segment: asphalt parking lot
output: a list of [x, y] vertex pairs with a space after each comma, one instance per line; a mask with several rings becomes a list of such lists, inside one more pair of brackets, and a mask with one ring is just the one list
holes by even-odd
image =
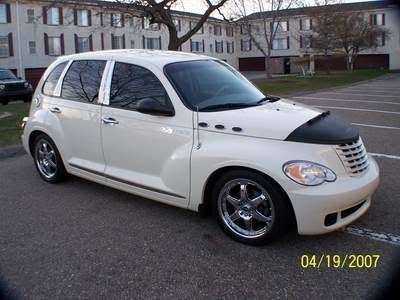
[[[390, 74], [376, 80], [336, 89], [293, 97], [292, 100], [329, 110], [351, 122], [358, 128], [368, 150], [376, 159], [381, 169], [381, 184], [373, 199], [372, 207], [362, 218], [345, 230], [321, 236], [300, 236], [292, 233], [269, 245], [261, 247], [251, 247], [233, 241], [223, 234], [212, 218], [205, 219], [192, 212], [160, 204], [77, 178], [72, 178], [65, 183], [54, 185], [44, 183], [38, 176], [31, 160], [26, 154], [0, 159], [0, 273], [10, 289], [18, 298], [35, 299], [74, 299], [89, 298], [93, 299], [164, 298], [245, 298], [250, 299], [307, 297], [312, 298], [362, 298], [374, 296], [377, 288], [388, 283], [400, 249], [400, 179], [399, 175], [400, 159], [400, 74]], [[301, 268], [301, 256], [306, 255], [322, 255], [379, 254], [380, 258], [376, 268]]]

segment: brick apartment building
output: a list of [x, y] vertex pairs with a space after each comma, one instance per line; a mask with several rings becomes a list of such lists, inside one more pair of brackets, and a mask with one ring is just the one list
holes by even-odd
[[[74, 0], [58, 1], [36, 0], [9, 0], [0, 2], [0, 67], [10, 69], [20, 76], [26, 78], [35, 85], [48, 65], [60, 55], [107, 49], [135, 48], [156, 49], [166, 49], [168, 44], [168, 32], [163, 26], [151, 25], [145, 17], [133, 17], [110, 6], [110, 2], [95, 0]], [[243, 71], [256, 70], [265, 70], [265, 60], [242, 29], [239, 23], [231, 24], [216, 18], [210, 18], [199, 32], [181, 47], [180, 51], [199, 53], [225, 60], [230, 64]], [[374, 22], [375, 26], [385, 26], [391, 31], [390, 39], [380, 40], [378, 48], [362, 52], [356, 63], [356, 68], [365, 68], [376, 67], [390, 69], [400, 69], [400, 12], [396, 6], [380, 1], [342, 4], [336, 8], [361, 11]], [[272, 56], [274, 57], [272, 68], [273, 73], [294, 73], [299, 71], [290, 63], [293, 58], [304, 55], [303, 46], [299, 39], [299, 34], [312, 30], [312, 22], [307, 15], [306, 8], [297, 8], [283, 11], [285, 18], [273, 44]], [[175, 11], [174, 18], [178, 31], [184, 33], [200, 18], [198, 14]], [[268, 17], [269, 12], [251, 14], [251, 24], [256, 27]], [[332, 62], [336, 69], [344, 68], [344, 61], [338, 60]], [[315, 68], [320, 68], [316, 59]]]

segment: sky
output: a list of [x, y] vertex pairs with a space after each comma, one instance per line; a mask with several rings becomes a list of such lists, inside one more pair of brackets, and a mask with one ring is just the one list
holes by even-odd
[[[204, 0], [180, 0], [175, 8], [175, 9], [185, 11], [197, 13], [203, 13], [207, 7]], [[341, 0], [342, 3], [361, 2], [367, 1], [369, 0]], [[305, 0], [306, 4], [312, 5], [314, 2], [314, 0]], [[229, 9], [224, 9], [224, 13], [230, 14], [229, 13]], [[219, 14], [214, 12], [213, 16], [218, 18]], [[250, 4], [248, 9], [249, 9], [248, 13], [250, 13], [252, 8]]]

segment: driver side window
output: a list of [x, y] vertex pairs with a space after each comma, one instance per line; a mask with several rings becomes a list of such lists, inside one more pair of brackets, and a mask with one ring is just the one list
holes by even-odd
[[138, 101], [145, 98], [153, 98], [165, 106], [171, 106], [168, 96], [162, 84], [152, 72], [142, 67], [126, 63], [116, 62], [114, 68], [110, 91], [110, 106], [116, 108], [132, 110], [136, 110], [136, 106]]

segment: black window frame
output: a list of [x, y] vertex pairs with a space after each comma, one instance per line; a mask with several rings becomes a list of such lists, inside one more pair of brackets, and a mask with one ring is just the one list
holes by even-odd
[[61, 88], [60, 92], [60, 96], [57, 96], [63, 100], [71, 101], [79, 103], [95, 105], [102, 105], [102, 103], [99, 103], [99, 100], [100, 94], [98, 94], [97, 99], [97, 101], [90, 102], [86, 101], [80, 101], [63, 97], [62, 92], [66, 77], [73, 64], [76, 62], [83, 61], [100, 61], [105, 63], [99, 86], [99, 92], [101, 88], [101, 84], [104, 78], [104, 76], [107, 76], [107, 73], [104, 73], [106, 69], [107, 65], [109, 61], [108, 59], [73, 59], [66, 72], [62, 80]]
[[[162, 87], [164, 89], [166, 97], [165, 101], [167, 105], [171, 108], [175, 116], [175, 109], [167, 90], [162, 82], [158, 76], [152, 71], [146, 67], [133, 63], [122, 61], [114, 61], [114, 64], [112, 70], [110, 70], [111, 74], [111, 78], [109, 87], [108, 104], [106, 104], [102, 103], [102, 105], [110, 107], [110, 108], [123, 110], [136, 112], [140, 113], [137, 109], [133, 108], [116, 107], [111, 104], [111, 99], [112, 83], [115, 69], [117, 64], [119, 63], [141, 68], [149, 72], [155, 77]], [[143, 99], [145, 98], [140, 98]]]

